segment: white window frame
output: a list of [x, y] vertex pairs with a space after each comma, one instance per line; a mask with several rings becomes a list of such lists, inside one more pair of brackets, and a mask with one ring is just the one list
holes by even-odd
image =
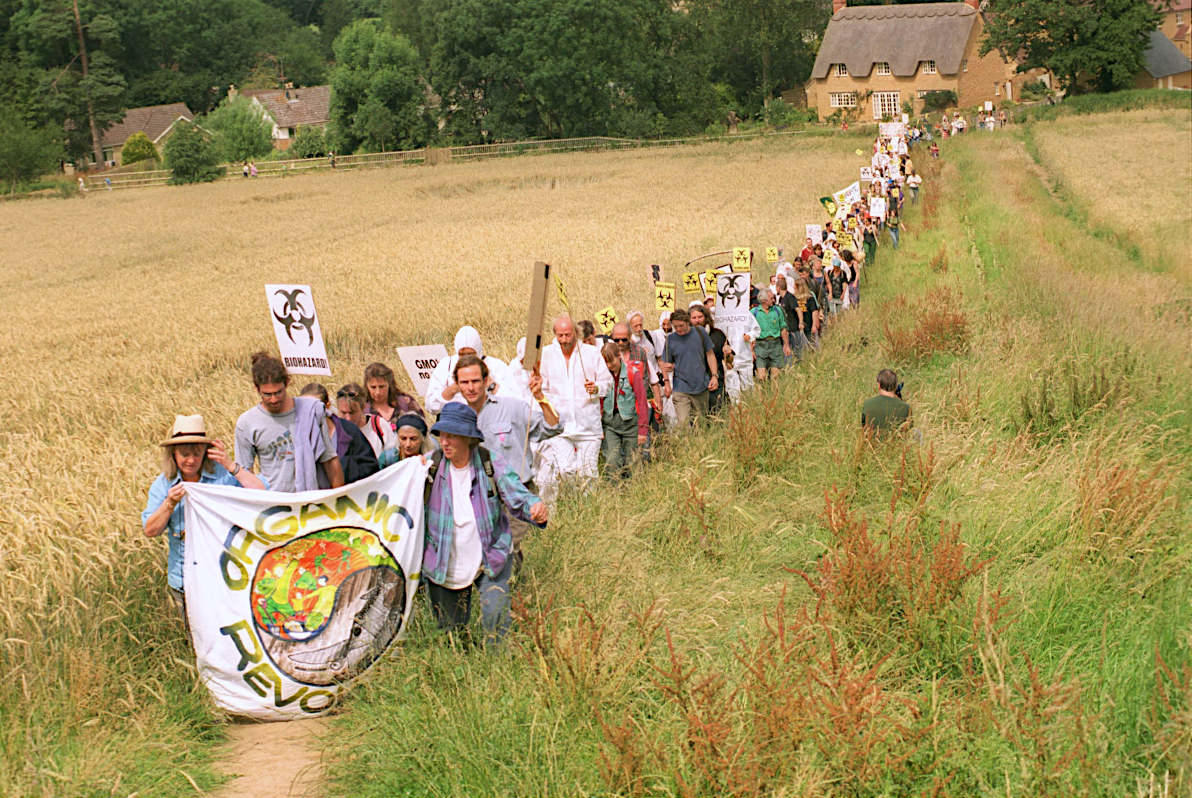
[[937, 74], [937, 66], [935, 60], [927, 60], [922, 62], [922, 70], [923, 74]]
[[829, 92], [830, 107], [835, 108], [856, 108], [858, 104], [856, 92]]
[[832, 65], [832, 76], [837, 77], [848, 77], [849, 75], [846, 65], [842, 63], [836, 63]]
[[874, 69], [875, 74], [879, 76], [888, 76], [892, 74], [891, 68], [889, 62], [875, 62]]
[[893, 119], [898, 119], [901, 112], [901, 99], [899, 91], [885, 91], [872, 93], [873, 115], [874, 120], [880, 120], [888, 116]]
[[1183, 13], [1179, 11], [1175, 11], [1175, 24], [1178, 26], [1183, 24]]

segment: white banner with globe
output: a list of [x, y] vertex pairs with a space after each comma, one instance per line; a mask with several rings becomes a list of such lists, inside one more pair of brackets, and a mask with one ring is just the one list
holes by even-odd
[[319, 714], [330, 708], [345, 685], [375, 662], [405, 631], [419, 576], [423, 544], [423, 491], [427, 469], [418, 458], [410, 458], [341, 489], [284, 493], [200, 484], [187, 486], [184, 580], [187, 610], [200, 676], [219, 707], [233, 714], [264, 720], [282, 720]]

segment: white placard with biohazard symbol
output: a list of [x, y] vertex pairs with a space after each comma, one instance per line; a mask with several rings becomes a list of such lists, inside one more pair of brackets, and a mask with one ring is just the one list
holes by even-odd
[[423, 495], [428, 466], [413, 456], [361, 480], [338, 489], [285, 493], [194, 483], [188, 487], [185, 510], [186, 544], [184, 579], [188, 595], [201, 598], [186, 603], [199, 676], [221, 710], [262, 720], [284, 720], [320, 714], [332, 707], [349, 682], [376, 662], [405, 632], [423, 564]]
[[291, 374], [331, 375], [325, 348], [310, 285], [268, 284], [265, 287], [269, 309], [282, 361]]
[[718, 326], [747, 323], [750, 315], [750, 276], [744, 273], [736, 272], [728, 274], [718, 274], [716, 281], [715, 321]]

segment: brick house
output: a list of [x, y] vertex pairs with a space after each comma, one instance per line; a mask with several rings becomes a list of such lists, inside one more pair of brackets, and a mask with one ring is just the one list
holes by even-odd
[[1162, 16], [1159, 29], [1163, 34], [1169, 38], [1186, 57], [1192, 58], [1192, 0], [1172, 0], [1171, 4], [1157, 3], [1160, 12]]
[[814, 108], [822, 118], [840, 110], [859, 119], [898, 118], [908, 100], [917, 114], [922, 112], [924, 95], [932, 91], [955, 91], [959, 106], [968, 107], [1017, 99], [1023, 84], [1045, 77], [1039, 69], [1027, 74], [1016, 73], [1015, 65], [1004, 60], [995, 50], [982, 57], [978, 52], [985, 27], [978, 0], [900, 5], [847, 7], [847, 0], [834, 0], [834, 10], [805, 90], [808, 108]]
[[1151, 32], [1148, 45], [1143, 55], [1144, 68], [1135, 79], [1135, 88], [1192, 89], [1192, 62], [1169, 37], [1157, 30]]
[[136, 133], [143, 132], [161, 153], [161, 146], [172, 131], [177, 120], [193, 121], [194, 116], [184, 102], [128, 109], [121, 121], [111, 125], [101, 133], [101, 141], [105, 166], [119, 166], [122, 162], [122, 148], [129, 138]]
[[308, 126], [325, 127], [330, 118], [330, 105], [331, 89], [329, 85], [298, 88], [245, 90], [241, 93], [261, 109], [272, 125], [272, 138], [274, 149], [285, 151], [289, 148], [299, 127]]

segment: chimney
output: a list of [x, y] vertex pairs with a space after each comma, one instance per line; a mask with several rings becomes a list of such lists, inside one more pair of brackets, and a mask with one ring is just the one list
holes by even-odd
[[838, 12], [847, 7], [847, 0], [833, 0], [833, 15]]

